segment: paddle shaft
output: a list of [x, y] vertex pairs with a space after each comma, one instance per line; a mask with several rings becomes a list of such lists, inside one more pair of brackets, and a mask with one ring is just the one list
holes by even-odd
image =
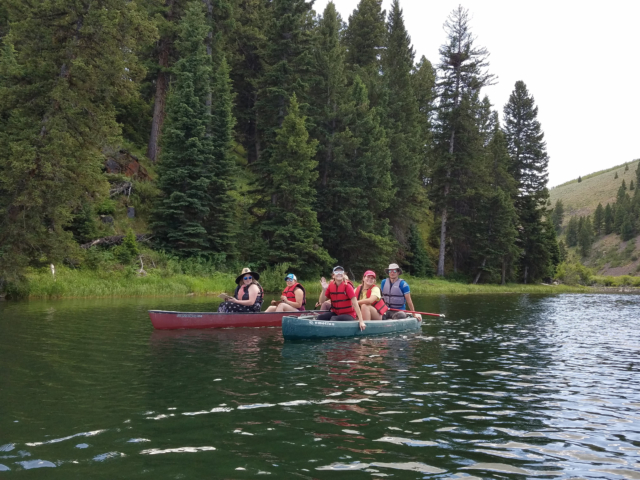
[[424, 315], [440, 317], [445, 317], [445, 315], [443, 314], [439, 314], [423, 312], [414, 311], [395, 309], [389, 308], [389, 310], [394, 311], [402, 311], [408, 313], [412, 313]]

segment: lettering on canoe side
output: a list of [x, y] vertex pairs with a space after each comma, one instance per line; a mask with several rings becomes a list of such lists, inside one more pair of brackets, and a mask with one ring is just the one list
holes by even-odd
[[313, 320], [309, 320], [310, 324], [317, 325], [333, 326], [336, 324], [333, 322], [319, 321]]
[[202, 318], [203, 316], [204, 315], [192, 314], [178, 314], [177, 317], [180, 318]]

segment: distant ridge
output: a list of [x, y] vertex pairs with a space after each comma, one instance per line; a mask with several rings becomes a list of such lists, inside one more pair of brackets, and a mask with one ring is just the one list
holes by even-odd
[[[640, 160], [640, 158], [632, 161], [613, 167], [583, 176], [580, 183], [577, 178], [550, 189], [550, 199], [553, 207], [558, 199], [563, 202], [565, 211], [564, 224], [566, 225], [571, 217], [576, 215], [583, 216], [593, 214], [599, 202], [604, 206], [615, 201], [617, 192], [624, 179], [628, 188], [632, 179], [636, 184], [636, 169]], [[618, 179], [614, 178], [617, 171]], [[625, 172], [625, 166], [630, 167]]]

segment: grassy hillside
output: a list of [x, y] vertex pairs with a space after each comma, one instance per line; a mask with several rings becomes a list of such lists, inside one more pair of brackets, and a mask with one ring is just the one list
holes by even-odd
[[[584, 176], [580, 182], [576, 179], [558, 186], [550, 190], [550, 198], [553, 206], [559, 200], [563, 201], [565, 212], [563, 224], [566, 227], [571, 217], [592, 215], [600, 202], [605, 207], [607, 203], [614, 204], [617, 192], [623, 180], [629, 187], [631, 180], [636, 181], [636, 171], [640, 159], [634, 161]], [[616, 277], [627, 275], [635, 276], [640, 275], [640, 235], [624, 243], [618, 234], [610, 234], [595, 239], [588, 257], [581, 257], [576, 248], [569, 248], [569, 257], [591, 268], [597, 275]], [[565, 227], [559, 238], [565, 238]], [[618, 178], [615, 178], [617, 172]]]
[[[550, 195], [553, 206], [559, 198], [563, 202], [565, 209], [565, 226], [571, 216], [583, 216], [593, 214], [599, 202], [604, 206], [615, 201], [617, 192], [624, 178], [628, 187], [631, 180], [635, 180], [636, 176], [635, 172], [640, 160], [636, 160], [627, 163], [629, 168], [625, 172], [625, 164], [605, 170], [599, 171], [583, 177], [581, 183], [576, 179], [550, 189]], [[617, 171], [618, 178], [614, 179]]]

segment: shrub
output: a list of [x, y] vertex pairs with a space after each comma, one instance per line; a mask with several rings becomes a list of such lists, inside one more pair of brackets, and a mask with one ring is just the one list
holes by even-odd
[[287, 274], [289, 267], [289, 263], [282, 263], [266, 269], [262, 272], [260, 272], [260, 279], [259, 281], [263, 288], [267, 292], [281, 292], [286, 285], [284, 279]]
[[126, 265], [131, 263], [133, 259], [137, 258], [140, 253], [140, 250], [136, 238], [135, 234], [132, 229], [129, 229], [123, 240], [122, 244], [118, 246], [113, 249], [113, 254], [121, 263]]
[[557, 267], [556, 279], [568, 285], [587, 285], [591, 284], [593, 278], [593, 274], [591, 270], [580, 263], [574, 262], [563, 262]]
[[113, 200], [109, 199], [105, 199], [100, 203], [96, 205], [96, 213], [100, 215], [113, 215], [115, 212], [117, 203]]

